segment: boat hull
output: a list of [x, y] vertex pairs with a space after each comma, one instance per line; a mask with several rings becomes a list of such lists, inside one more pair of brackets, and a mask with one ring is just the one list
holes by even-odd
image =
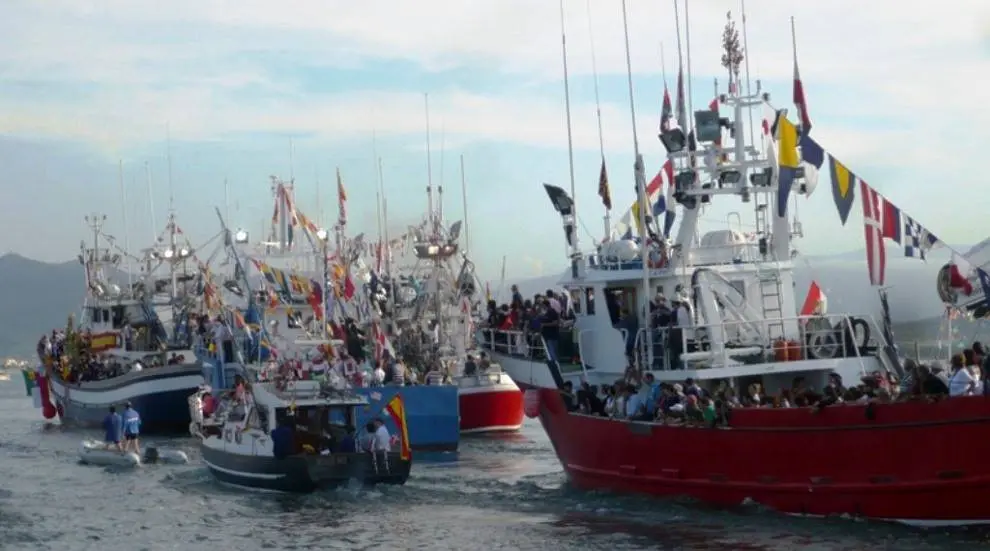
[[406, 420], [411, 448], [415, 451], [456, 451], [459, 444], [459, 418], [458, 387], [449, 385], [417, 385], [413, 386], [385, 386], [354, 389], [356, 393], [368, 397], [369, 405], [356, 409], [358, 427], [380, 417], [386, 422], [390, 431], [394, 434], [397, 428], [383, 409], [396, 394], [401, 394], [406, 414]]
[[221, 482], [252, 489], [282, 492], [302, 493], [348, 485], [353, 479], [364, 485], [388, 484], [401, 485], [408, 479], [412, 461], [400, 459], [398, 452], [374, 457], [368, 453], [338, 454], [327, 456], [292, 456], [280, 459], [269, 456], [250, 455], [223, 450], [201, 442], [202, 457], [209, 471]]
[[891, 404], [833, 406], [813, 414], [809, 408], [734, 410], [729, 427], [706, 428], [619, 421], [567, 412], [556, 390], [539, 390], [537, 412], [571, 483], [579, 489], [689, 497], [720, 506], [737, 506], [749, 500], [783, 513], [817, 516], [845, 515], [924, 526], [990, 523], [990, 502], [984, 498], [990, 489], [990, 468], [980, 450], [990, 435], [990, 398], [955, 398], [935, 403], [919, 402]]
[[120, 408], [129, 401], [142, 418], [142, 433], [171, 433], [186, 432], [191, 421], [188, 405], [188, 397], [195, 392], [204, 381], [200, 366], [196, 364], [184, 364], [152, 368], [107, 380], [78, 384], [68, 383], [56, 376], [51, 379], [51, 393], [63, 421], [68, 424], [87, 427], [100, 427], [111, 405]]
[[512, 432], [520, 429], [524, 420], [523, 405], [523, 393], [506, 373], [491, 376], [471, 377], [463, 377], [458, 380], [459, 386], [460, 432], [464, 434], [474, 434], [496, 432]]

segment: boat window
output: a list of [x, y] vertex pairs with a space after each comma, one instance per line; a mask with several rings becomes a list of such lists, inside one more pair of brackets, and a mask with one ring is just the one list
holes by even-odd
[[582, 312], [581, 289], [570, 289], [569, 292], [570, 296], [570, 300], [571, 306], [575, 314], [581, 314]]
[[119, 328], [123, 326], [126, 319], [125, 314], [125, 310], [124, 306], [113, 306], [111, 312], [112, 312], [111, 319], [112, 323], [112, 327]]
[[618, 324], [621, 319], [621, 314], [623, 310], [634, 314], [637, 310], [636, 305], [636, 292], [635, 288], [627, 287], [622, 288], [607, 288], [605, 291], [606, 304], [613, 325]]
[[287, 328], [301, 328], [302, 324], [302, 313], [294, 310], [290, 310], [287, 314]]
[[746, 297], [746, 291], [745, 293], [746, 286], [745, 281], [741, 280], [732, 280], [728, 282], [741, 296], [744, 300]]
[[593, 287], [588, 287], [585, 289], [586, 301], [586, 315], [595, 315], [595, 295]]

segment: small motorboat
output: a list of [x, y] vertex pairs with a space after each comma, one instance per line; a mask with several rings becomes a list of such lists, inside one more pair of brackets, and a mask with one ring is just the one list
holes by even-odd
[[[255, 382], [248, 385], [242, 401], [231, 398], [220, 403], [215, 414], [204, 419], [201, 411], [192, 411], [192, 433], [200, 438], [203, 459], [211, 473], [222, 483], [256, 489], [286, 492], [306, 492], [348, 485], [353, 480], [365, 485], [386, 484], [403, 485], [409, 476], [412, 461], [401, 395], [395, 396], [385, 408], [397, 428], [389, 442], [401, 450], [373, 452], [361, 451], [361, 446], [342, 446], [346, 438], [355, 439], [357, 410], [367, 406], [368, 399], [350, 391], [321, 386], [317, 381], [290, 381], [286, 382]], [[289, 435], [285, 449], [276, 454], [275, 431], [286, 426]], [[209, 389], [203, 389], [189, 402], [192, 408], [200, 407]]]

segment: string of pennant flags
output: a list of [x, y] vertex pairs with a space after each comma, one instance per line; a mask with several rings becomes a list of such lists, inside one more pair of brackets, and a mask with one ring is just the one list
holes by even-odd
[[[768, 146], [770, 155], [777, 162], [778, 194], [776, 203], [778, 215], [783, 216], [795, 181], [803, 171], [806, 196], [816, 188], [823, 169], [829, 172], [831, 194], [842, 226], [846, 225], [858, 198], [862, 207], [868, 271], [871, 285], [880, 286], [885, 284], [887, 256], [886, 243], [891, 242], [900, 246], [904, 257], [925, 260], [930, 250], [946, 247], [952, 254], [950, 269], [950, 286], [968, 295], [973, 291], [968, 281], [973, 274], [977, 276], [986, 296], [990, 298], [990, 276], [981, 268], [970, 265], [959, 252], [952, 249], [932, 231], [877, 190], [817, 142], [807, 131], [810, 125], [806, 109], [798, 109], [799, 116], [807, 121], [799, 127], [787, 119], [783, 110], [764, 120], [764, 135], [769, 134]], [[647, 186], [646, 197], [652, 207], [647, 216], [657, 218], [663, 216], [663, 235], [668, 236], [675, 217], [673, 195], [674, 183], [672, 162], [668, 159]], [[639, 200], [635, 200], [616, 224], [616, 229], [623, 239], [633, 238], [634, 230], [640, 230]], [[598, 189], [599, 195], [610, 200], [604, 160]], [[669, 97], [665, 89], [664, 112], [669, 112]]]

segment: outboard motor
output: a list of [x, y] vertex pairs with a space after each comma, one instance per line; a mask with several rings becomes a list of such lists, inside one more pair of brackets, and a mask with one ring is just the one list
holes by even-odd
[[142, 463], [149, 464], [157, 463], [159, 459], [159, 453], [157, 447], [146, 447]]

